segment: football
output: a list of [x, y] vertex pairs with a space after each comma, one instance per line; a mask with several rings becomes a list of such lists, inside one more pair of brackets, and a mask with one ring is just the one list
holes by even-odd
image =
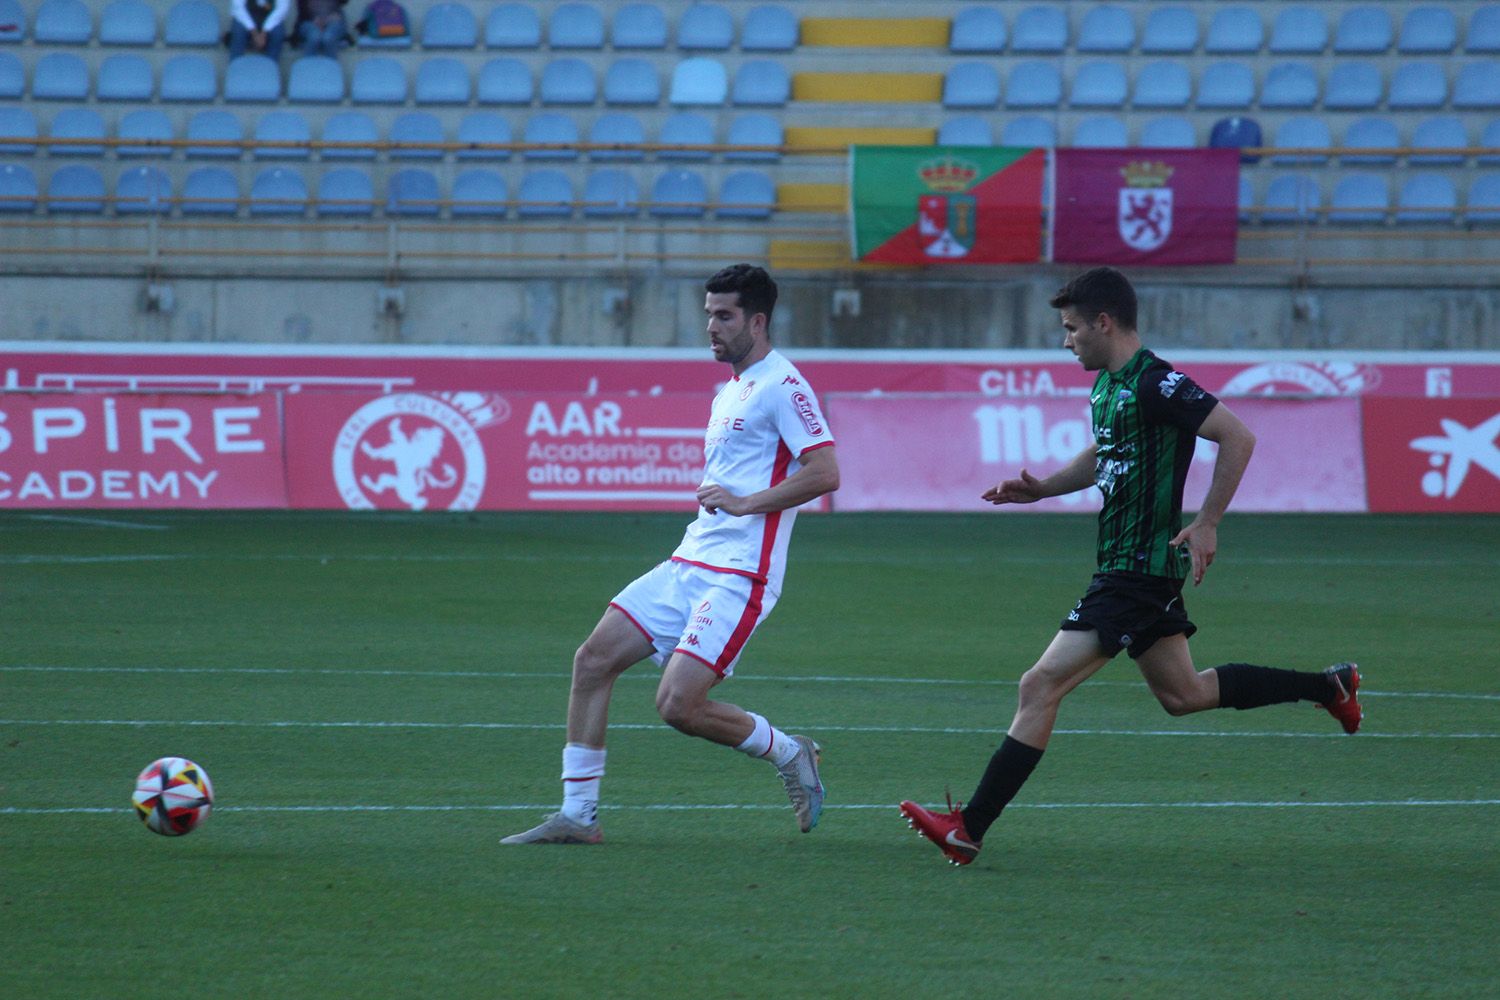
[[192, 832], [210, 813], [213, 800], [213, 789], [207, 773], [193, 761], [179, 757], [164, 757], [151, 763], [137, 777], [133, 803], [139, 817], [149, 830], [165, 836], [179, 836]]

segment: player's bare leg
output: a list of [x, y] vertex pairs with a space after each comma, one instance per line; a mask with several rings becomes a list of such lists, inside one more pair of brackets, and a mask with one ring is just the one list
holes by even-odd
[[1218, 673], [1212, 669], [1200, 671], [1194, 667], [1187, 638], [1181, 634], [1159, 638], [1135, 661], [1149, 688], [1169, 715], [1180, 716], [1220, 707]]
[[1008, 732], [1010, 737], [1038, 750], [1045, 749], [1055, 724], [1060, 704], [1065, 696], [1110, 661], [1100, 648], [1096, 631], [1060, 630], [1034, 666], [1024, 673], [1019, 683], [1017, 709]]

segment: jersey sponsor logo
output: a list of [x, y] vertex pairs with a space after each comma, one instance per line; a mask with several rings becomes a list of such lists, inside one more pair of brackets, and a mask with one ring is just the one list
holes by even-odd
[[800, 391], [793, 393], [791, 399], [797, 410], [798, 414], [809, 434], [813, 436], [823, 435], [824, 429], [809, 397]]
[[742, 389], [739, 398], [743, 401], [748, 399], [755, 389], [756, 384], [754, 380], [750, 380]]
[[1173, 371], [1164, 379], [1159, 384], [1160, 391], [1163, 396], [1169, 398], [1173, 396], [1177, 391], [1182, 382], [1186, 377], [1183, 372]]

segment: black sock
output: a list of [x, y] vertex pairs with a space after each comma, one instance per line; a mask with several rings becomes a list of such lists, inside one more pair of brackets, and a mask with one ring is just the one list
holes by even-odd
[[1223, 665], [1215, 668], [1219, 683], [1220, 707], [1244, 710], [1268, 705], [1302, 700], [1325, 703], [1335, 694], [1326, 675], [1320, 672], [1312, 673], [1237, 663]]
[[977, 841], [981, 840], [988, 829], [1030, 776], [1044, 751], [1025, 744], [1007, 735], [991, 759], [977, 789], [962, 813], [966, 830]]

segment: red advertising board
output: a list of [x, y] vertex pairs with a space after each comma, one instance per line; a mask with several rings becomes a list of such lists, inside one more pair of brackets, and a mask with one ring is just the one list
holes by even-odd
[[1500, 512], [1500, 398], [1482, 399], [1426, 399], [1369, 401], [1363, 408], [1364, 457], [1367, 471], [1369, 511], [1376, 512]]

